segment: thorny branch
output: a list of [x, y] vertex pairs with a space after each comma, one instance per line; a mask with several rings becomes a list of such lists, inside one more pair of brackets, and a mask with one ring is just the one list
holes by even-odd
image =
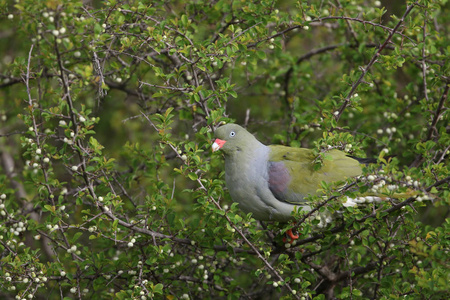
[[363, 69], [362, 67], [362, 72], [358, 79], [353, 83], [351, 89], [340, 108], [339, 108], [335, 117], [337, 123], [346, 107], [350, 104], [350, 100], [355, 92], [357, 88], [361, 83], [369, 70], [379, 58], [382, 52], [386, 47], [405, 19], [412, 10], [418, 3], [413, 3], [407, 7], [405, 12], [402, 17], [398, 22], [382, 45], [378, 49], [369, 62]]
[[[223, 216], [229, 224], [241, 237], [257, 256], [271, 272], [273, 274], [277, 277], [278, 280], [285, 283], [282, 287], [286, 287], [292, 294], [293, 289], [290, 287], [289, 283], [284, 280], [281, 276], [265, 258], [255, 246], [252, 242], [249, 241], [244, 233], [234, 224], [226, 213]], [[209, 196], [209, 200], [220, 210], [223, 210], [219, 203], [213, 197]], [[199, 178], [198, 177], [197, 182], [201, 189], [207, 194], [207, 190]], [[149, 118], [148, 116], [143, 113], [143, 115], [154, 129], [158, 132], [157, 128], [154, 124]], [[178, 157], [179, 155], [178, 150], [171, 144], [169, 142], [168, 144], [176, 154]], [[301, 298], [297, 295], [293, 295], [297, 300]]]

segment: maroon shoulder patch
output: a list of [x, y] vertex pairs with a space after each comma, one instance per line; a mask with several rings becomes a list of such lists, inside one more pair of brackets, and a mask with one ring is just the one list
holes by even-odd
[[281, 201], [286, 201], [286, 194], [289, 184], [291, 180], [291, 177], [288, 171], [283, 162], [269, 162], [268, 169], [268, 178], [269, 176], [268, 182], [269, 188], [276, 198]]

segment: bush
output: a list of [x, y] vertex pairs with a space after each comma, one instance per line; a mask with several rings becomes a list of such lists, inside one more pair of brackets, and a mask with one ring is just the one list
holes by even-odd
[[[401, 2], [356, 0], [325, 1], [85, 1], [18, 1], [0, 4], [3, 13], [0, 74], [0, 252], [0, 294], [2, 298], [171, 299], [284, 299], [387, 299], [404, 297], [415, 299], [443, 299], [448, 297], [448, 234], [450, 116], [448, 108], [450, 46], [448, 42], [450, 11], [447, 1], [427, 0]], [[297, 215], [300, 238], [294, 246], [282, 243], [283, 232], [293, 224], [261, 223], [243, 213], [232, 202], [225, 187], [222, 156], [209, 152], [214, 130], [222, 122], [242, 123], [263, 142], [313, 148], [318, 154], [329, 148], [338, 148], [356, 156], [378, 157], [378, 163], [366, 166], [363, 175], [341, 190], [332, 185], [323, 185], [325, 196], [312, 198], [316, 212]], [[376, 186], [393, 199], [374, 205], [343, 207], [345, 196], [357, 197]], [[327, 226], [319, 220], [322, 214], [336, 214]]]

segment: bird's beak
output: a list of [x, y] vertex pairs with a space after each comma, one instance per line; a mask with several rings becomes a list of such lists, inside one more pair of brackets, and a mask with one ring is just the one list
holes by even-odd
[[212, 145], [212, 152], [218, 151], [219, 149], [223, 147], [223, 145], [227, 142], [224, 140], [216, 139]]

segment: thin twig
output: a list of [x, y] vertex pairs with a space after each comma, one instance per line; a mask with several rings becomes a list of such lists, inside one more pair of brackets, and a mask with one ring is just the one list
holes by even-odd
[[422, 42], [422, 58], [421, 62], [422, 66], [422, 75], [423, 83], [424, 95], [428, 106], [430, 104], [428, 96], [427, 77], [427, 65], [425, 61], [426, 55], [426, 35], [427, 37], [426, 30], [427, 16], [427, 12], [425, 9], [424, 16], [424, 24], [422, 30], [423, 41]]
[[[293, 295], [293, 290], [290, 286], [273, 267], [265, 258], [255, 246], [250, 242], [242, 231], [233, 223], [229, 217], [226, 212], [223, 216], [231, 227], [238, 233], [245, 242], [252, 250], [257, 256], [264, 264], [270, 272], [276, 276], [277, 280], [284, 283], [283, 287], [287, 288], [297, 300], [301, 298], [297, 295]], [[220, 210], [224, 210], [217, 201], [216, 199], [211, 196], [208, 196], [209, 200]], [[204, 191], [207, 196], [208, 191], [203, 184], [200, 177], [196, 180], [200, 188], [200, 189]], [[145, 113], [141, 112], [143, 115], [154, 129], [159, 132], [158, 128], [156, 126], [149, 118]], [[177, 148], [170, 143], [167, 143], [172, 149], [175, 152], [177, 156], [180, 156], [177, 150]]]
[[450, 84], [446, 83], [445, 89], [442, 95], [437, 108], [434, 113], [433, 119], [430, 125], [427, 135], [426, 140], [430, 140], [434, 132], [438, 132], [437, 131], [436, 125], [439, 120], [442, 113], [443, 112], [444, 104], [447, 100], [450, 87]]
[[407, 15], [409, 14], [416, 4], [414, 3], [407, 7], [405, 12], [402, 17], [391, 32], [388, 37], [375, 53], [369, 63], [361, 70], [363, 70], [359, 78], [353, 83], [350, 91], [344, 101], [344, 102], [337, 112], [339, 112], [335, 116], [336, 122], [338, 122], [342, 114], [346, 107], [350, 104], [350, 100], [359, 85], [363, 80], [369, 70], [380, 57], [381, 53], [391, 40], [394, 35], [404, 21]]

